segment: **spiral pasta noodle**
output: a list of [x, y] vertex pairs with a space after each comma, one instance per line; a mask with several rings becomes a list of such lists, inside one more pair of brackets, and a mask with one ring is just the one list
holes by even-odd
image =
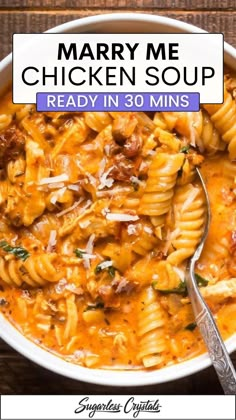
[[236, 114], [236, 104], [230, 93], [229, 93], [225, 86], [224, 93], [224, 100], [223, 104], [215, 105], [208, 104], [203, 106], [209, 114], [213, 123], [221, 135], [223, 140], [228, 144], [229, 155], [232, 160], [236, 158]]
[[85, 121], [87, 125], [95, 131], [99, 132], [103, 130], [107, 125], [111, 124], [112, 120], [112, 118], [110, 117], [108, 112], [91, 112], [85, 114]]
[[157, 296], [155, 291], [150, 287], [145, 289], [141, 295], [140, 299], [141, 303], [141, 311], [139, 312], [138, 331], [139, 342], [138, 359], [142, 359], [143, 363], [145, 367], [149, 367], [159, 365], [163, 362], [163, 354], [166, 350], [166, 340], [163, 327], [165, 323], [165, 315], [163, 310], [157, 300]]
[[172, 131], [174, 129], [180, 134], [186, 138], [187, 138], [189, 143], [194, 146], [197, 144], [201, 147], [201, 144], [199, 144], [202, 131], [203, 120], [201, 111], [197, 112], [185, 112], [187, 113], [179, 112], [167, 112], [163, 113], [164, 118], [166, 122], [168, 129]]
[[207, 154], [212, 155], [216, 153], [217, 151], [224, 150], [226, 146], [223, 141], [222, 141], [219, 133], [213, 124], [208, 114], [203, 110], [202, 112], [203, 120], [202, 130], [201, 135], [201, 139], [204, 149], [205, 151], [206, 149]]
[[176, 183], [177, 175], [184, 161], [184, 154], [180, 153], [171, 155], [164, 153], [156, 153], [153, 158], [149, 168], [147, 181], [144, 193], [140, 203], [139, 214], [142, 214], [150, 216], [159, 216], [165, 214], [169, 211], [173, 194], [173, 190]]
[[12, 259], [7, 261], [2, 257], [0, 257], [0, 263], [1, 277], [4, 282], [10, 285], [20, 286], [24, 283], [28, 284], [29, 286], [36, 287], [44, 285], [49, 282], [56, 282], [60, 277], [60, 273], [57, 272], [53, 264], [56, 258], [56, 254], [42, 254], [38, 256], [31, 256], [24, 262], [17, 260]]
[[205, 110], [201, 110], [198, 112], [189, 112], [185, 113], [171, 112], [164, 113], [164, 117], [169, 130], [173, 130], [173, 128], [188, 141], [191, 145], [197, 145], [202, 152], [206, 152], [208, 155], [212, 155], [220, 150], [224, 150], [226, 146], [222, 140], [220, 134], [217, 130], [212, 121], [210, 117]]
[[205, 209], [204, 206], [204, 200], [203, 193], [200, 187], [190, 184], [183, 187], [179, 187], [176, 191], [173, 201], [173, 205], [175, 222], [175, 229], [171, 237], [171, 243], [173, 250], [168, 256], [167, 261], [174, 265], [178, 265], [193, 254], [201, 238], [203, 232], [204, 216]]

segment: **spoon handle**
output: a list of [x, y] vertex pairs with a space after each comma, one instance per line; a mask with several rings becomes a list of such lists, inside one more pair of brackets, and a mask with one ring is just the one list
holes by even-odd
[[233, 365], [224, 343], [219, 333], [218, 329], [214, 320], [207, 307], [205, 307], [196, 317], [196, 321], [208, 350], [212, 363], [218, 376], [220, 382], [225, 394], [236, 395], [236, 373]]
[[213, 365], [217, 374], [222, 387], [225, 394], [236, 395], [236, 373], [232, 362], [220, 334], [217, 326], [211, 312], [202, 297], [198, 289], [195, 278], [194, 272], [193, 271], [194, 263], [193, 261], [186, 277], [186, 281], [189, 297], [191, 301], [196, 321], [206, 346]]

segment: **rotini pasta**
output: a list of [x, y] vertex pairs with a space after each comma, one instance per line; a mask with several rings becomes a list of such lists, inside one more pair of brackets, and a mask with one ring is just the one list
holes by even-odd
[[184, 162], [184, 154], [181, 153], [170, 155], [166, 153], [160, 153], [156, 152], [152, 159], [148, 173], [148, 177], [145, 190], [140, 202], [139, 213], [150, 216], [160, 216], [167, 213], [169, 211], [174, 191], [174, 187], [176, 183], [177, 174]]
[[213, 123], [221, 135], [223, 140], [228, 144], [229, 155], [232, 160], [236, 158], [236, 123], [235, 119], [236, 113], [236, 105], [235, 101], [225, 87], [224, 92], [224, 101], [222, 105], [206, 105], [204, 106], [207, 111], [208, 112]]
[[203, 109], [198, 112], [189, 112], [185, 113], [171, 112], [163, 113], [164, 118], [166, 122], [168, 129], [172, 130], [174, 129], [181, 135], [189, 142], [193, 145], [197, 145], [201, 151], [209, 155], [214, 154], [220, 150], [224, 150], [226, 146], [222, 140], [219, 133], [211, 120], [209, 116]]
[[164, 330], [165, 318], [165, 314], [157, 300], [156, 292], [150, 287], [143, 291], [140, 297], [140, 304], [138, 326], [139, 347], [138, 354], [138, 359], [141, 359], [146, 368], [162, 364], [164, 360], [163, 358], [163, 354], [167, 349], [166, 339]]
[[202, 112], [203, 120], [202, 130], [201, 135], [201, 139], [203, 147], [207, 154], [212, 155], [216, 153], [216, 152], [220, 150], [224, 150], [226, 146], [224, 142], [222, 141], [219, 133], [215, 127], [214, 126], [208, 114], [203, 110]]
[[204, 199], [202, 189], [198, 186], [193, 186], [191, 183], [185, 186], [177, 189], [173, 201], [174, 223], [174, 231], [170, 232], [170, 248], [167, 260], [174, 265], [179, 265], [193, 254], [200, 240], [203, 233], [204, 217]]
[[42, 254], [39, 256], [30, 257], [24, 262], [20, 261], [16, 261], [13, 259], [7, 260], [2, 257], [0, 259], [1, 278], [8, 284], [13, 285], [20, 286], [24, 283], [30, 286], [36, 287], [44, 285], [48, 282], [57, 282], [60, 278], [60, 273], [57, 272], [52, 262], [56, 259], [56, 254]]

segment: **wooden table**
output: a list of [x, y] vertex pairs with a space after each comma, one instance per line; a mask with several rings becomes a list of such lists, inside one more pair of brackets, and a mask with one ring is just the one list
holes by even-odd
[[[190, 23], [212, 32], [224, 32], [225, 40], [236, 47], [236, 0], [168, 0], [164, 1], [160, 0], [39, 0], [0, 0], [0, 60], [12, 50], [12, 33], [19, 33], [42, 32], [50, 28], [65, 22], [79, 18], [104, 13], [129, 12], [136, 13], [140, 12], [166, 16]], [[40, 367], [29, 361], [12, 349], [2, 341], [0, 341], [0, 394], [7, 394], [134, 394], [222, 394], [213, 368], [209, 368], [192, 376], [176, 381], [154, 386], [121, 388], [92, 385], [64, 378]], [[234, 353], [233, 359], [236, 366], [236, 353]]]

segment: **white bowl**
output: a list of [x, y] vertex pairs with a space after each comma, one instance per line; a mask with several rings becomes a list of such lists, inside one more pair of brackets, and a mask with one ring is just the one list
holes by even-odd
[[[174, 380], [192, 374], [209, 366], [211, 362], [207, 354], [205, 354], [187, 361], [158, 370], [152, 371], [110, 371], [84, 368], [68, 362], [39, 347], [27, 339], [19, 332], [5, 319], [3, 315], [0, 315], [0, 335], [7, 343], [28, 358], [40, 365], [55, 372], [71, 378], [96, 384], [118, 386], [139, 386], [155, 384]], [[60, 33], [164, 33], [201, 33], [205, 31], [196, 27], [183, 22], [163, 17], [143, 14], [116, 13], [90, 17], [65, 23], [50, 30], [47, 32]], [[11, 69], [12, 65], [12, 56], [8, 55], [0, 64], [1, 78], [0, 94], [11, 81], [12, 73]], [[225, 63], [236, 70], [236, 50], [231, 46], [225, 43]], [[236, 334], [226, 341], [227, 348], [229, 352], [236, 350]]]

